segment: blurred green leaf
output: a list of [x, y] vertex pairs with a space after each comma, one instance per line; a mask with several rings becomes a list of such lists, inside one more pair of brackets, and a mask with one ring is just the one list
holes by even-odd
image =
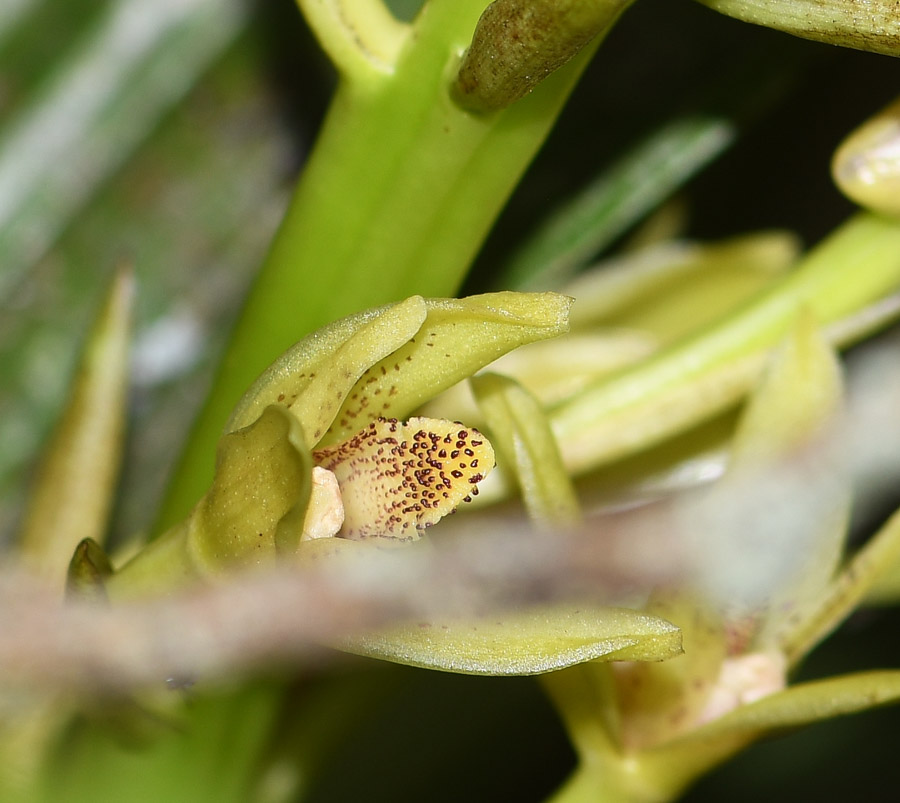
[[503, 285], [526, 289], [548, 289], [566, 279], [611, 243], [730, 145], [736, 134], [734, 125], [725, 117], [696, 115], [677, 119], [659, 128], [550, 216], [537, 230], [520, 245], [507, 266], [501, 280]]

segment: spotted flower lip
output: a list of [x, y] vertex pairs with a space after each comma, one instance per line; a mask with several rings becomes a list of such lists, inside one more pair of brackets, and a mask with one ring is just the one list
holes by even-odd
[[333, 472], [340, 486], [344, 512], [344, 523], [337, 535], [355, 540], [370, 538], [387, 538], [405, 541], [417, 540], [420, 533], [478, 493], [477, 485], [494, 466], [494, 455], [490, 443], [476, 430], [455, 422], [413, 417], [405, 424], [395, 419], [377, 419], [344, 442], [312, 452], [316, 465]]

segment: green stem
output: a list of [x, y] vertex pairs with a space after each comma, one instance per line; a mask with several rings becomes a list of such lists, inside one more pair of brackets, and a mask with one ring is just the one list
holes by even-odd
[[572, 87], [599, 42], [593, 43], [525, 98], [500, 112], [480, 117], [459, 109], [448, 92], [460, 54], [467, 45], [486, 0], [431, 0], [419, 16], [391, 72], [342, 83], [282, 225], [232, 337], [232, 341], [163, 506], [160, 527], [168, 526], [185, 514], [207, 486], [212, 475], [214, 446], [232, 407], [257, 375], [276, 357], [309, 331], [350, 313], [418, 293], [427, 296], [453, 295], [493, 222], [552, 125]]
[[542, 676], [541, 680], [562, 719], [579, 756], [579, 762], [572, 774], [547, 803], [659, 803], [673, 799], [679, 786], [673, 785], [667, 775], [643, 764], [639, 755], [630, 755], [619, 743], [619, 726], [615, 682], [610, 664], [585, 663]]

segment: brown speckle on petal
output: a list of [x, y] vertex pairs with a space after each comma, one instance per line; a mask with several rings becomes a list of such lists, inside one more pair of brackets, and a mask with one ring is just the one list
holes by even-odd
[[[340, 486], [345, 518], [339, 536], [352, 539], [378, 537], [406, 541], [418, 539], [421, 530], [435, 523], [478, 491], [474, 486], [487, 472], [475, 469], [481, 459], [488, 468], [494, 465], [493, 450], [484, 437], [474, 429], [458, 430], [459, 424], [436, 419], [414, 418], [406, 423], [380, 418], [343, 442], [314, 452], [316, 464], [334, 473]], [[456, 452], [446, 466], [435, 458], [447, 459], [445, 445], [456, 441], [461, 452], [477, 455], [475, 461], [457, 459], [460, 455]]]

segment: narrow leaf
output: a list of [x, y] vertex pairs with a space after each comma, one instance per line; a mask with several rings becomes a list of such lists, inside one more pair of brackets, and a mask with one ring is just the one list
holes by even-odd
[[21, 540], [22, 555], [29, 565], [62, 587], [70, 559], [77, 545], [85, 539], [103, 543], [120, 462], [125, 415], [133, 283], [130, 272], [122, 270], [116, 276], [87, 341], [65, 411], [51, 442], [29, 502]]
[[577, 196], [560, 207], [521, 245], [504, 272], [502, 284], [521, 289], [543, 289], [556, 286], [585, 264], [667, 197], [679, 186], [725, 150], [735, 138], [735, 127], [726, 118], [706, 115], [696, 115], [677, 119], [650, 135], [612, 167], [593, 181]]

